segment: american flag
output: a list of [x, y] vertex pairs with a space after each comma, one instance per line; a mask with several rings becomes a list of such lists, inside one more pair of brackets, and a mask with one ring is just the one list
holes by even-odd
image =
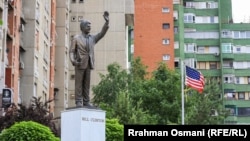
[[186, 77], [185, 82], [186, 86], [190, 87], [196, 90], [200, 93], [202, 93], [204, 88], [205, 83], [203, 74], [197, 70], [188, 66], [186, 66]]

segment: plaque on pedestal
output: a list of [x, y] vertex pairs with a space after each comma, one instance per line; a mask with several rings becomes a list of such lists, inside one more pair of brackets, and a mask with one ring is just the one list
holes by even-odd
[[105, 111], [98, 109], [78, 108], [74, 108], [76, 109], [69, 109], [61, 112], [61, 141], [105, 141]]

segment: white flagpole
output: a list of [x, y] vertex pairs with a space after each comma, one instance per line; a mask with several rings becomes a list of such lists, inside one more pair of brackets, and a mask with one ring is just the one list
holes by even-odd
[[184, 64], [182, 60], [181, 61], [181, 80], [182, 78], [181, 83], [181, 87], [182, 101], [182, 125], [184, 125], [185, 114], [184, 109], [184, 82], [185, 84], [184, 79]]

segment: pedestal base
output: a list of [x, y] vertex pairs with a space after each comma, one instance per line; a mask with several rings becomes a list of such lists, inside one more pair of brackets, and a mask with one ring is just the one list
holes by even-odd
[[105, 111], [97, 109], [77, 108], [73, 108], [75, 109], [71, 109], [63, 111], [62, 110], [61, 117], [61, 141], [105, 141]]

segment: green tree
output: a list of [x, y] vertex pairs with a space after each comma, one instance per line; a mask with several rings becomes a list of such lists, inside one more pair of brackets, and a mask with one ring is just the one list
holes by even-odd
[[218, 84], [218, 81], [213, 79], [214, 78], [206, 78], [205, 88], [203, 93], [199, 94], [198, 92], [191, 89], [188, 90], [185, 95], [186, 96], [185, 105], [185, 124], [195, 125], [196, 124], [204, 124], [202, 125], [211, 124], [223, 124], [223, 120], [229, 115], [229, 112], [224, 108], [223, 103], [223, 99], [221, 95], [221, 91]]
[[138, 57], [133, 60], [131, 62], [130, 74], [132, 82], [133, 81], [140, 81], [145, 80], [145, 78], [149, 73], [146, 71], [147, 67], [147, 66], [143, 64], [141, 59], [142, 58]]
[[102, 102], [108, 105], [112, 105], [116, 99], [116, 97], [119, 93], [121, 91], [126, 91], [128, 88], [128, 76], [127, 71], [122, 69], [120, 65], [118, 63], [114, 63], [109, 65], [108, 64], [107, 71], [108, 69], [108, 73], [107, 75], [101, 74], [99, 74], [101, 78], [101, 79], [100, 83], [92, 88], [94, 94], [93, 103], [98, 106]]
[[60, 139], [53, 134], [49, 127], [33, 121], [21, 121], [23, 122], [18, 122], [11, 126], [11, 127], [4, 130], [3, 131], [0, 135], [0, 141], [59, 141]]
[[152, 115], [156, 116], [157, 120], [157, 124], [161, 124], [178, 123], [180, 119], [180, 111], [181, 113], [180, 107], [181, 103], [180, 99], [181, 93], [181, 88], [180, 75], [174, 71], [169, 69], [164, 62], [160, 62], [158, 66], [157, 70], [154, 71], [152, 76], [150, 79], [144, 80], [139, 83], [137, 81], [137, 87], [134, 88], [130, 98], [132, 98], [134, 102], [140, 100], [141, 98], [142, 102], [141, 107], [146, 111], [148, 111], [150, 115]]
[[[138, 71], [134, 69], [131, 71], [133, 72], [137, 71], [137, 74], [141, 74], [143, 75], [139, 77], [135, 76], [138, 80], [134, 81], [132, 81], [132, 74], [127, 72], [127, 71], [122, 69], [117, 63], [113, 63], [108, 66], [108, 71], [109, 73], [105, 75], [101, 74], [100, 73], [101, 79], [100, 83], [97, 86], [93, 87], [94, 97], [93, 101], [95, 105], [97, 105], [103, 109], [106, 110], [106, 114], [108, 118], [115, 118], [119, 119], [119, 122], [123, 124], [134, 123], [140, 124], [145, 123], [153, 122], [155, 116], [150, 116], [146, 110], [144, 110], [140, 107], [141, 105], [141, 100], [132, 103], [131, 101], [133, 101], [130, 97], [130, 92], [129, 87], [135, 87], [135, 90], [137, 85], [141, 80], [139, 79], [143, 79], [143, 76], [145, 73], [142, 66], [140, 69], [142, 70]], [[137, 63], [140, 62], [139, 60]]]

